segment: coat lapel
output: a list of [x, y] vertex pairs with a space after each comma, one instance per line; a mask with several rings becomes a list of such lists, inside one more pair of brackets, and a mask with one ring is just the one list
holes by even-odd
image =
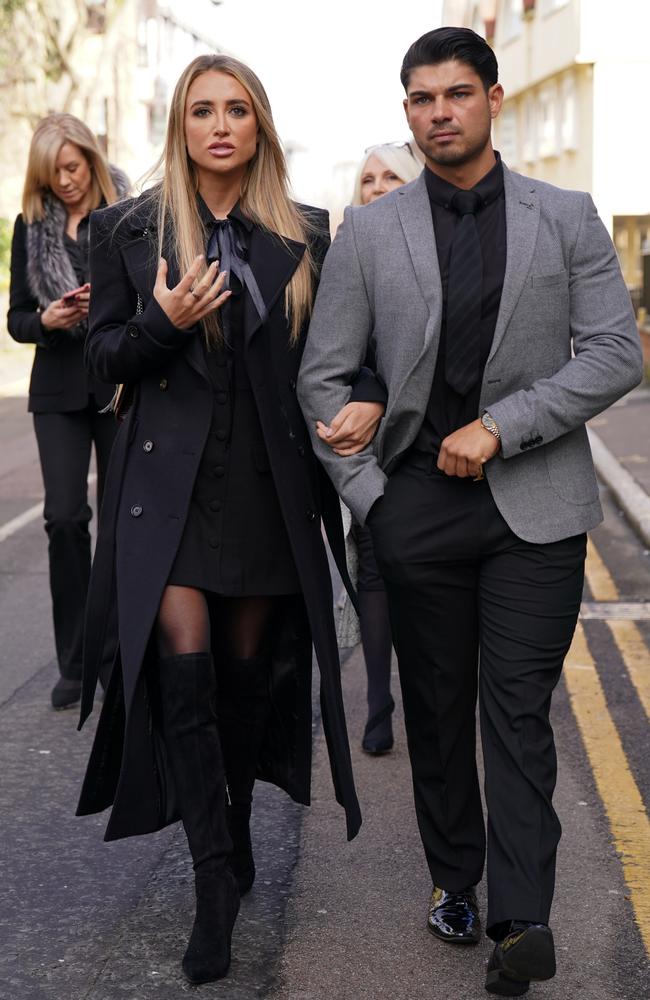
[[427, 304], [432, 320], [427, 327], [424, 346], [427, 347], [434, 335], [438, 333], [442, 316], [442, 289], [432, 214], [423, 170], [417, 181], [397, 190], [396, 206], [419, 287], [422, 295]]
[[506, 209], [506, 237], [507, 243], [506, 266], [500, 305], [490, 355], [490, 360], [498, 349], [520, 296], [529, 273], [536, 244], [540, 215], [539, 199], [534, 181], [510, 172], [504, 163], [503, 167]]
[[[276, 236], [263, 230], [258, 225], [251, 230], [248, 261], [267, 309], [269, 313], [296, 270], [305, 252], [305, 245], [287, 238], [284, 243]], [[261, 325], [261, 319], [256, 309], [250, 294], [246, 291], [244, 302], [244, 333], [247, 345]]]

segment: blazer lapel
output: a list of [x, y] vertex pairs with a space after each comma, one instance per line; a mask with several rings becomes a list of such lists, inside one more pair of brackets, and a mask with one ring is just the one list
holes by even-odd
[[439, 331], [442, 315], [442, 288], [432, 214], [423, 171], [415, 182], [397, 190], [396, 206], [421, 294], [426, 302], [431, 316], [425, 336], [425, 348]]
[[535, 182], [510, 172], [504, 163], [503, 167], [506, 211], [506, 266], [500, 305], [490, 355], [490, 360], [498, 349], [520, 296], [529, 273], [535, 248], [540, 218], [540, 207]]
[[[251, 232], [249, 245], [248, 262], [257, 283], [264, 302], [269, 313], [296, 270], [305, 252], [305, 245], [287, 238], [285, 242], [255, 225]], [[261, 319], [250, 295], [246, 290], [244, 301], [244, 333], [247, 345], [261, 325]]]

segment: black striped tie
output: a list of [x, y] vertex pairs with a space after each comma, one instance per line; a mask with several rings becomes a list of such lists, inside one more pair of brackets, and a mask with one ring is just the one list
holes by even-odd
[[451, 247], [447, 299], [446, 346], [446, 360], [445, 375], [447, 383], [459, 394], [465, 396], [475, 386], [479, 376], [480, 327], [482, 294], [482, 255], [475, 217], [476, 212], [482, 204], [482, 199], [476, 191], [457, 191], [450, 204], [461, 217], [456, 229]]

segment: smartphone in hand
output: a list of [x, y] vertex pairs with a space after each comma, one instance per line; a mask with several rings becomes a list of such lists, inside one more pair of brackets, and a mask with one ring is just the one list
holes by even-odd
[[62, 302], [67, 307], [74, 307], [77, 303], [77, 299], [78, 295], [88, 291], [91, 286], [87, 283], [62, 295]]

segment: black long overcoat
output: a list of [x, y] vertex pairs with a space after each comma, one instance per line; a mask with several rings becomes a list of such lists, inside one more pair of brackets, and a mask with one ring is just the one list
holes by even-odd
[[[210, 426], [212, 401], [200, 330], [181, 331], [172, 325], [152, 295], [156, 269], [154, 221], [145, 197], [94, 213], [91, 222], [91, 307], [85, 359], [91, 372], [106, 381], [125, 382], [134, 388], [134, 401], [118, 431], [109, 467], [87, 608], [84, 678], [80, 727], [90, 713], [109, 625], [108, 609], [117, 594], [119, 625], [118, 657], [103, 705], [77, 811], [80, 816], [113, 806], [106, 833], [107, 840], [154, 831], [178, 818], [160, 746], [152, 633], [159, 603], [181, 539], [197, 470]], [[272, 721], [260, 761], [259, 776], [284, 788], [296, 801], [309, 804], [311, 760], [311, 666], [313, 642], [320, 670], [322, 714], [337, 801], [345, 808], [349, 840], [359, 831], [361, 817], [353, 780], [341, 688], [339, 660], [332, 614], [332, 587], [321, 529], [321, 514], [343, 576], [347, 578], [336, 495], [314, 457], [295, 390], [306, 330], [295, 347], [290, 345], [283, 293], [304, 252], [303, 244], [281, 240], [256, 225], [250, 236], [249, 263], [268, 309], [268, 321], [261, 323], [250, 296], [244, 296], [244, 327], [247, 362], [274, 479], [303, 593], [289, 604], [275, 631], [272, 662]], [[311, 210], [320, 230], [311, 247], [316, 260], [322, 260], [328, 244], [326, 213]], [[169, 286], [178, 281], [178, 267], [168, 252]]]

